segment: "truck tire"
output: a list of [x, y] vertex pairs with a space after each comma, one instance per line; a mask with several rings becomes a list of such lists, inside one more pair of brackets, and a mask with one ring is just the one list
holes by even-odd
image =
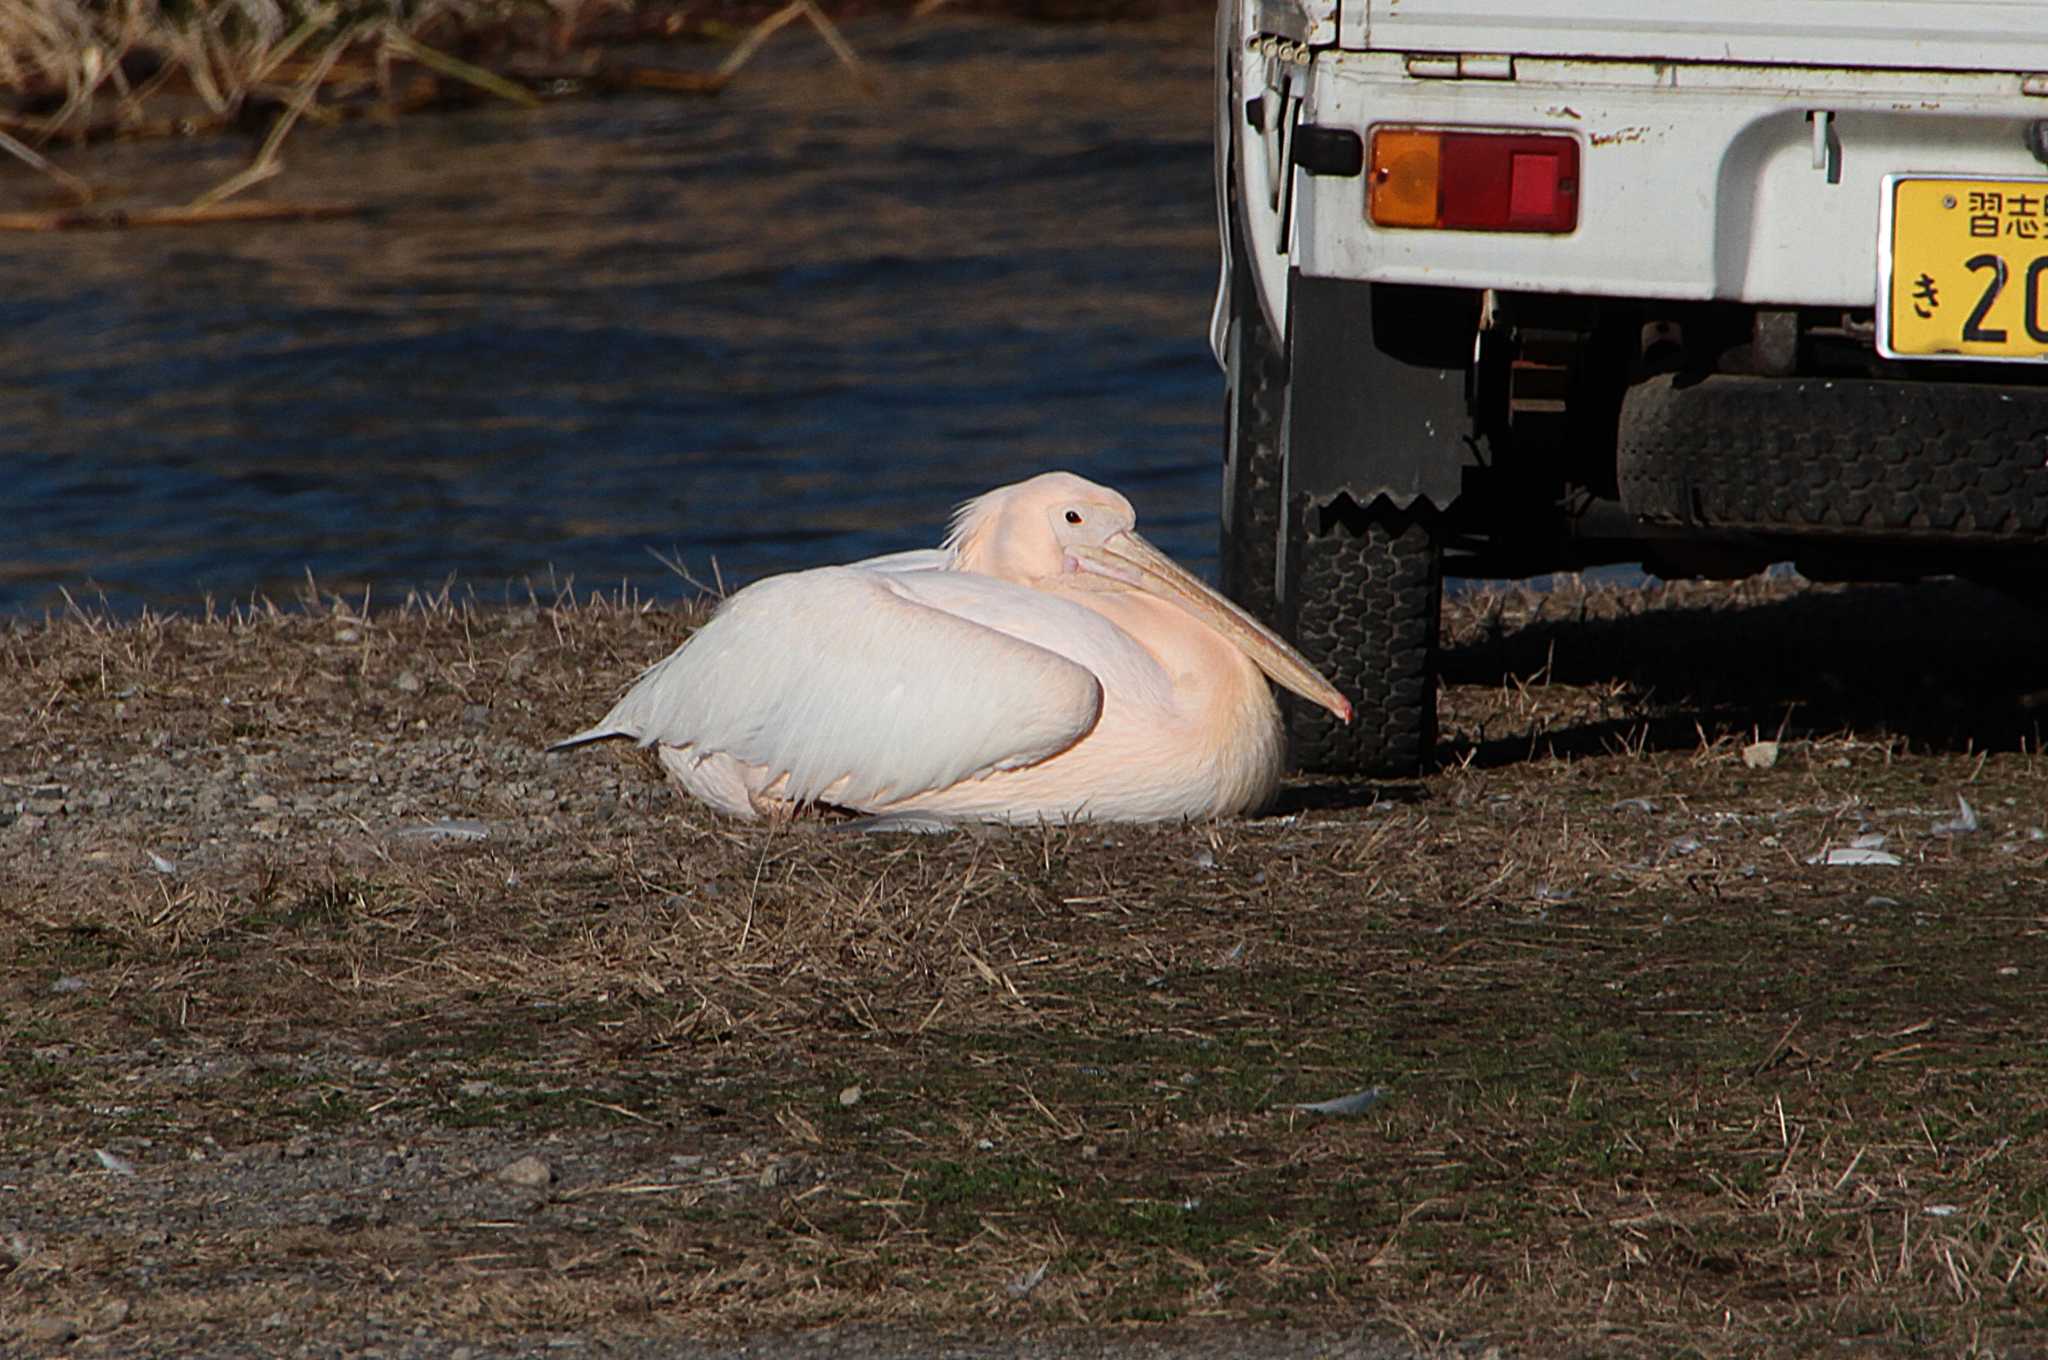
[[1987, 542], [2024, 542], [2048, 535], [2048, 388], [1870, 380], [1776, 379], [1722, 374], [1683, 384], [1666, 374], [1631, 387], [1621, 409], [1617, 466], [1622, 503], [1632, 513], [1653, 522], [1693, 526]]
[[[1283, 494], [1291, 372], [1287, 352], [1266, 321], [1233, 212], [1229, 226], [1232, 255], [1231, 320], [1228, 336], [1220, 579], [1224, 593], [1287, 636], [1355, 704], [1352, 724], [1339, 724], [1321, 708], [1283, 695], [1293, 763], [1303, 770], [1370, 777], [1409, 777], [1420, 773], [1433, 752], [1436, 723], [1436, 670], [1442, 558], [1435, 529], [1425, 517], [1395, 513], [1385, 501], [1359, 512], [1345, 502], [1343, 515], [1314, 515], [1306, 505], [1288, 515]], [[1287, 591], [1280, 594], [1282, 532], [1287, 535]]]
[[1227, 372], [1219, 574], [1223, 592], [1270, 626], [1278, 627], [1277, 561], [1281, 519], [1283, 452], [1287, 367], [1284, 352], [1267, 321], [1233, 220], [1231, 231], [1232, 260], [1231, 315], [1225, 354]]
[[1347, 725], [1305, 701], [1289, 702], [1289, 734], [1295, 764], [1306, 770], [1384, 777], [1419, 775], [1431, 757], [1435, 740], [1437, 660], [1441, 593], [1441, 557], [1438, 536], [1426, 517], [1396, 511], [1382, 500], [1366, 510], [1327, 516], [1312, 515], [1304, 506], [1290, 551], [1292, 634], [1299, 650], [1354, 702], [1354, 719]]
[[1322, 709], [1290, 697], [1285, 699], [1293, 763], [1309, 771], [1381, 777], [1410, 777], [1420, 772], [1433, 752], [1436, 720], [1436, 659], [1441, 590], [1440, 556], [1435, 535], [1426, 521], [1393, 513], [1384, 503], [1334, 522], [1311, 537], [1306, 509], [1290, 523], [1289, 563], [1295, 572], [1284, 617], [1277, 591], [1288, 369], [1244, 269], [1234, 271], [1226, 404], [1221, 575], [1224, 593], [1282, 632], [1355, 704], [1352, 724], [1339, 724]]

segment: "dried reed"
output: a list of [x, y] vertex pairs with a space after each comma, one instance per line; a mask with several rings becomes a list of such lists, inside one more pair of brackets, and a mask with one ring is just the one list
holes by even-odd
[[[0, 7], [0, 152], [51, 180], [75, 206], [69, 213], [10, 214], [0, 229], [31, 230], [215, 219], [221, 202], [280, 173], [282, 142], [300, 122], [402, 112], [473, 98], [494, 98], [529, 106], [539, 103], [528, 83], [560, 88], [639, 88], [691, 94], [716, 94], [772, 33], [797, 20], [808, 20], [857, 79], [865, 79], [850, 47], [813, 0], [794, 0], [743, 35], [724, 62], [710, 72], [615, 66], [595, 57], [564, 62], [557, 54], [580, 33], [629, 9], [631, 0], [13, 0]], [[251, 165], [195, 198], [183, 216], [158, 210], [152, 217], [75, 211], [93, 200], [93, 186], [44, 155], [48, 146], [112, 138], [187, 135], [239, 126], [268, 130]], [[493, 69], [493, 60], [516, 64], [521, 70]]]

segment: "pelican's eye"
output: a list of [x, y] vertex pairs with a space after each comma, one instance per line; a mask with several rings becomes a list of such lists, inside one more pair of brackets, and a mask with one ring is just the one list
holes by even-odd
[[1070, 509], [1065, 512], [1065, 518], [1066, 522], [1072, 525], [1080, 525], [1083, 521], [1083, 517], [1078, 511]]

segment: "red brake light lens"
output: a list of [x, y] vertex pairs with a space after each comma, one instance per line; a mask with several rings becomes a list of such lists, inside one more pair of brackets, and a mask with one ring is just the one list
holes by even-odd
[[1566, 135], [1383, 128], [1373, 131], [1368, 172], [1368, 215], [1378, 226], [1565, 234], [1575, 229], [1579, 194], [1579, 152], [1576, 140]]

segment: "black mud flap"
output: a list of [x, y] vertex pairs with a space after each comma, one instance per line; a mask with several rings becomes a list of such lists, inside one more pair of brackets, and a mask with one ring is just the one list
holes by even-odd
[[1307, 277], [1297, 272], [1290, 279], [1289, 310], [1291, 377], [1286, 437], [1286, 495], [1289, 505], [1327, 505], [1344, 495], [1361, 508], [1383, 499], [1402, 512], [1423, 501], [1439, 512], [1448, 510], [1460, 492], [1464, 469], [1475, 461], [1476, 442], [1467, 397], [1467, 380], [1478, 317], [1478, 295], [1465, 290], [1401, 287]]

